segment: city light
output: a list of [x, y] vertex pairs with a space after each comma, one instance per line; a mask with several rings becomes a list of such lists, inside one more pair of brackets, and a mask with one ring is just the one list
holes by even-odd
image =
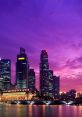
[[25, 58], [23, 57], [19, 58], [17, 59], [19, 60], [25, 60]]
[[[75, 99], [79, 97], [80, 99], [81, 95], [82, 94], [78, 94], [78, 97], [75, 89], [72, 89], [67, 92], [61, 92], [60, 89], [60, 77], [55, 75], [53, 71], [49, 67], [48, 53], [43, 50], [41, 51], [40, 58], [40, 71], [39, 69], [40, 77], [40, 91], [37, 90], [35, 84], [35, 79], [36, 81], [35, 74], [35, 70], [30, 68], [28, 60], [26, 52], [25, 54], [25, 49], [20, 49], [20, 53], [18, 55], [17, 53], [16, 70], [16, 85], [15, 83], [13, 87], [10, 83], [10, 81], [8, 85], [7, 81], [9, 80], [6, 80], [6, 83], [4, 83], [2, 82], [5, 77], [5, 73], [6, 73], [6, 77], [9, 79], [11, 79], [11, 64], [10, 66], [11, 60], [5, 59], [7, 60], [3, 59], [0, 62], [0, 70], [2, 71], [1, 74], [1, 85], [0, 83], [1, 89], [0, 96], [0, 100], [4, 102], [7, 101], [21, 101], [19, 100], [28, 101], [34, 101], [30, 104], [37, 103], [41, 104], [45, 103], [46, 105], [50, 105], [51, 103], [58, 104], [62, 103], [66, 104], [70, 104], [70, 105], [74, 103]], [[4, 85], [5, 89], [3, 87]], [[53, 102], [54, 100], [55, 102], [55, 103]], [[10, 85], [10, 89], [9, 87]], [[9, 77], [10, 75], [10, 78]]]

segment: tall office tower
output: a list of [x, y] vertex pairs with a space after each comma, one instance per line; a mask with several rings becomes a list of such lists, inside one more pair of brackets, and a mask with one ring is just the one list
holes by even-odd
[[3, 90], [5, 90], [10, 89], [11, 81], [11, 61], [8, 59], [1, 59], [0, 62], [0, 84]]
[[28, 89], [32, 91], [35, 91], [35, 74], [34, 69], [29, 69], [28, 74]]
[[54, 84], [53, 81], [54, 83], [53, 76], [53, 71], [51, 70], [49, 70], [49, 97], [52, 97], [53, 99], [54, 95]]
[[25, 49], [24, 48], [20, 48], [20, 52], [17, 56], [16, 69], [16, 77], [17, 87], [18, 89], [22, 89], [27, 88], [27, 80], [28, 74], [27, 76], [29, 67], [27, 56], [25, 52]]
[[49, 66], [48, 59], [48, 55], [46, 51], [47, 50], [43, 50], [41, 51], [40, 60], [40, 91], [41, 95], [46, 96], [48, 96], [49, 90], [49, 84], [48, 86], [49, 78]]
[[53, 79], [54, 91], [54, 98], [57, 99], [59, 98], [60, 86], [60, 77], [54, 76], [53, 75]]
[[4, 89], [3, 78], [0, 77], [0, 90], [3, 90]]

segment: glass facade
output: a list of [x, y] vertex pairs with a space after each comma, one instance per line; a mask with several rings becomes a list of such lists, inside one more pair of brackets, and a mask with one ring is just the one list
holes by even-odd
[[35, 91], [35, 74], [34, 69], [29, 69], [28, 76], [28, 89], [32, 91]]
[[43, 50], [41, 51], [40, 60], [40, 92], [42, 96], [47, 96], [52, 98], [56, 97], [54, 98], [59, 98], [59, 93], [60, 83], [59, 85], [60, 81], [60, 78], [56, 76], [53, 76], [53, 71], [51, 70], [49, 70], [48, 55], [46, 51], [47, 50]]
[[11, 61], [7, 59], [1, 59], [0, 62], [0, 83], [3, 89], [5, 90], [10, 89], [11, 79]]
[[59, 98], [60, 85], [60, 77], [54, 76], [53, 77], [53, 81], [54, 85], [53, 83], [54, 87], [54, 98]]
[[51, 70], [49, 70], [49, 97], [54, 97], [54, 90], [53, 77], [53, 71]]
[[48, 88], [49, 90], [48, 85], [49, 80], [48, 82], [49, 76], [49, 68], [48, 59], [48, 55], [46, 51], [47, 50], [43, 50], [41, 51], [40, 60], [40, 91], [41, 95], [46, 96], [48, 96], [48, 91], [49, 93]]
[[27, 56], [25, 52], [25, 49], [21, 48], [20, 49], [20, 54], [17, 55], [16, 69], [16, 82], [17, 80], [16, 84], [17, 82], [17, 87], [18, 89], [22, 89], [27, 88], [27, 82], [28, 74], [27, 76], [28, 72], [28, 67], [29, 69], [28, 63]]

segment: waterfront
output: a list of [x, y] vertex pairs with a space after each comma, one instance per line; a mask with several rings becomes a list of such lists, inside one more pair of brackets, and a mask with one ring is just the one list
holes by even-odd
[[76, 117], [82, 117], [82, 106], [68, 106], [62, 105], [64, 106], [60, 105], [59, 106], [57, 105], [53, 105], [55, 106], [51, 105], [50, 106], [42, 105], [41, 106], [35, 105], [17, 105], [5, 104], [1, 104], [0, 107], [0, 116], [3, 117], [73, 117], [71, 116]]

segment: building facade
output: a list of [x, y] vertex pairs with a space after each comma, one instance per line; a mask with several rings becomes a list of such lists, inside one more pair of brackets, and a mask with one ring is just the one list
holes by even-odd
[[48, 83], [49, 87], [49, 97], [52, 97], [53, 99], [54, 95], [54, 85], [53, 81], [54, 83], [53, 76], [53, 71], [51, 70], [49, 70], [49, 83], [48, 81], [49, 85]]
[[58, 99], [59, 98], [60, 86], [60, 77], [59, 76], [57, 77], [58, 76], [53, 76], [53, 83], [54, 89], [53, 87], [54, 91], [54, 98]]
[[0, 77], [0, 90], [3, 90], [4, 89], [4, 85], [3, 78]]
[[32, 91], [35, 91], [35, 74], [34, 69], [29, 69], [28, 74], [28, 89]]
[[49, 83], [49, 66], [48, 59], [48, 55], [46, 51], [47, 50], [43, 50], [41, 51], [40, 60], [40, 94], [43, 96], [48, 96], [49, 90], [48, 81]]
[[53, 71], [51, 70], [49, 70], [48, 56], [48, 52], [47, 54], [46, 50], [42, 50], [41, 52], [40, 59], [40, 94], [43, 96], [47, 96], [53, 98], [57, 98], [58, 100], [59, 96], [60, 84], [60, 78], [61, 77], [53, 76]]
[[11, 83], [11, 60], [7, 59], [1, 59], [0, 62], [0, 89], [1, 87], [3, 91], [4, 90], [10, 89]]
[[27, 56], [25, 52], [25, 49], [24, 48], [20, 48], [20, 52], [17, 56], [16, 69], [16, 84], [17, 82], [16, 87], [19, 89], [23, 89], [28, 87], [27, 84], [28, 79], [27, 81], [28, 78], [28, 72], [29, 66]]

